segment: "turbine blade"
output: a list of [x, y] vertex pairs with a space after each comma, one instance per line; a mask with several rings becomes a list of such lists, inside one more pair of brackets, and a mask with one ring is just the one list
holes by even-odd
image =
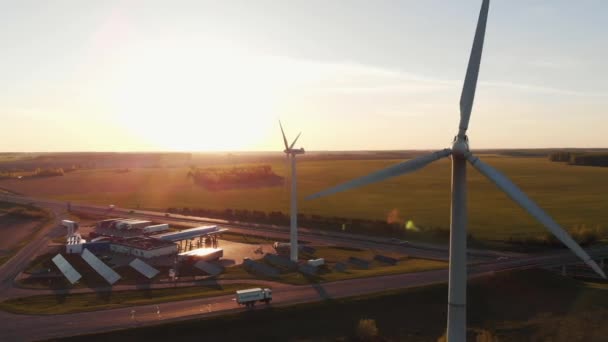
[[300, 132], [289, 147], [289, 149], [292, 149], [297, 141], [301, 134], [301, 132]]
[[281, 123], [279, 119], [280, 128], [282, 133], [282, 135], [285, 147], [286, 149], [290, 148], [288, 146], [288, 144], [283, 128]]
[[481, 173], [493, 182], [515, 202], [524, 209], [532, 216], [541, 223], [557, 238], [588, 265], [597, 273], [605, 279], [606, 276], [599, 266], [591, 258], [565, 230], [558, 224], [512, 182], [498, 171], [471, 154], [467, 156], [468, 161]]
[[429, 164], [437, 160], [450, 155], [452, 151], [449, 149], [446, 149], [415, 158], [389, 167], [362, 177], [322, 191], [318, 193], [306, 197], [306, 200], [314, 199], [369, 184], [393, 177], [413, 172], [424, 167]]
[[475, 35], [467, 70], [460, 100], [460, 114], [459, 135], [463, 135], [467, 132], [470, 117], [474, 100], [479, 71], [482, 54], [487, 19], [489, 7], [489, 0], [484, 0], [481, 8]]

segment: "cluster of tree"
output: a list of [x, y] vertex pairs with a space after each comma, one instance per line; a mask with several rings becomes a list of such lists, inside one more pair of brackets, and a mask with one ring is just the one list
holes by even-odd
[[31, 219], [39, 219], [44, 218], [48, 215], [43, 211], [36, 208], [17, 207], [13, 207], [6, 210], [6, 215], [11, 217]]
[[38, 167], [43, 168], [63, 168], [66, 170], [74, 165], [81, 169], [108, 168], [133, 168], [166, 167], [184, 167], [191, 164], [191, 153], [159, 153], [155, 152], [149, 153], [141, 152], [131, 153], [101, 152], [71, 152], [69, 153], [34, 153], [30, 154], [26, 153], [17, 155], [2, 155], [0, 159], [0, 169], [5, 170], [18, 170], [31, 172]]
[[[600, 227], [592, 228], [586, 227], [583, 223], [583, 225], [573, 227], [569, 232], [573, 239], [581, 246], [585, 246], [594, 244], [608, 235], [608, 231]], [[513, 244], [517, 245], [535, 247], [543, 247], [547, 246], [552, 247], [564, 247], [563, 243], [556, 238], [552, 233], [544, 233], [535, 236], [515, 237], [511, 237], [508, 241]]]
[[186, 177], [193, 179], [194, 183], [203, 186], [208, 189], [217, 190], [229, 188], [244, 187], [267, 186], [273, 186], [283, 184], [284, 178], [274, 173], [270, 165], [257, 165], [255, 166], [249, 166], [226, 168], [208, 168], [200, 169], [192, 166]]
[[[356, 219], [340, 217], [328, 217], [317, 215], [309, 215], [300, 213], [298, 216], [298, 224], [305, 227], [333, 231], [343, 231], [349, 233], [354, 233], [388, 237], [402, 238], [417, 237], [423, 236], [436, 240], [443, 240], [447, 241], [449, 238], [449, 230], [439, 227], [418, 227], [417, 231], [407, 229], [406, 225], [402, 222], [389, 222], [381, 220]], [[196, 208], [168, 208], [167, 212], [176, 214], [216, 218], [230, 221], [251, 222], [274, 225], [287, 226], [290, 224], [290, 216], [280, 211], [276, 211], [268, 212], [253, 210], [228, 209], [220, 210]]]
[[573, 153], [572, 152], [564, 151], [557, 151], [559, 152], [554, 152], [549, 154], [549, 160], [555, 162], [569, 162], [570, 158]]
[[549, 154], [549, 160], [556, 162], [565, 162], [571, 165], [599, 166], [606, 167], [608, 166], [608, 153], [604, 152], [582, 152], [578, 153], [566, 151], [560, 151]]
[[43, 177], [63, 176], [66, 173], [72, 172], [77, 170], [80, 168], [76, 165], [72, 165], [72, 166], [64, 168], [44, 168], [38, 167], [31, 171], [21, 170], [0, 171], [0, 179], [20, 178]]
[[62, 176], [66, 173], [65, 172], [63, 168], [47, 168], [45, 169], [37, 168], [33, 174], [29, 176], [32, 177], [47, 177]]

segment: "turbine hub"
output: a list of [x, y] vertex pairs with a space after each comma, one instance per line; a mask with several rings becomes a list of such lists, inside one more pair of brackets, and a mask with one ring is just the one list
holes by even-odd
[[305, 150], [302, 148], [298, 149], [285, 149], [283, 152], [290, 155], [296, 155], [305, 154]]
[[457, 158], [464, 159], [469, 152], [468, 136], [464, 135], [458, 135], [454, 138], [452, 146], [452, 156]]

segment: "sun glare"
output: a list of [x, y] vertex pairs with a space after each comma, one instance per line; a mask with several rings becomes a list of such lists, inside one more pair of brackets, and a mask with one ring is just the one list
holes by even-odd
[[139, 49], [123, 66], [117, 82], [118, 86], [112, 92], [113, 111], [121, 125], [150, 144], [164, 150], [199, 150], [212, 151], [248, 149], [262, 144], [269, 129], [279, 115], [276, 110], [278, 104], [282, 101], [286, 82], [280, 68], [275, 68], [268, 59], [250, 55], [242, 51], [221, 47], [210, 47], [204, 50], [170, 51], [159, 51], [155, 49]]

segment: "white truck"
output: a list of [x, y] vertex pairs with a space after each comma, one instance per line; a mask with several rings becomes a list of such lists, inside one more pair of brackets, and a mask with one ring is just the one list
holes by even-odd
[[265, 302], [267, 305], [272, 299], [272, 293], [271, 289], [267, 288], [261, 289], [263, 288], [252, 288], [250, 289], [240, 290], [236, 291], [236, 302], [240, 305], [244, 305], [247, 307], [253, 307], [256, 302]]

